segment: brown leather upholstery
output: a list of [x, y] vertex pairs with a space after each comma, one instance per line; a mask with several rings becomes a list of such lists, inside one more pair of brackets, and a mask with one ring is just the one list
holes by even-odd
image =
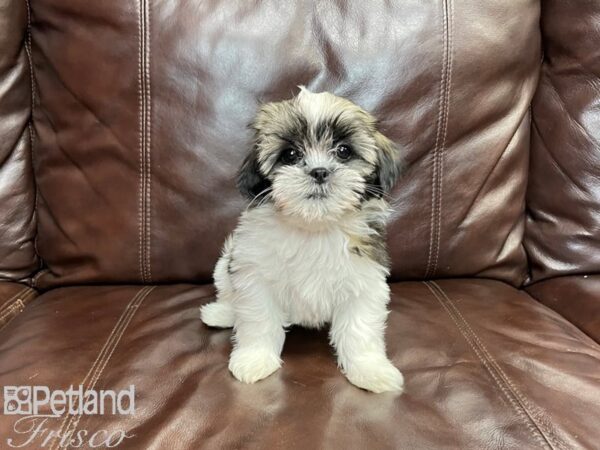
[[542, 18], [545, 60], [537, 93], [533, 103], [532, 139], [528, 199], [527, 236], [524, 242], [530, 258], [532, 277], [534, 281], [558, 275], [600, 273], [600, 125], [598, 111], [600, 64], [599, 50], [600, 46], [600, 2], [572, 0], [545, 0]]
[[[87, 416], [65, 423], [65, 429], [108, 430], [123, 429], [136, 436], [126, 440], [126, 448], [454, 448], [555, 448], [593, 448], [597, 443], [600, 347], [559, 315], [505, 284], [491, 281], [459, 280], [428, 283], [394, 283], [387, 339], [390, 357], [406, 376], [406, 392], [397, 399], [394, 394], [373, 395], [355, 388], [339, 373], [325, 333], [295, 329], [288, 333], [282, 370], [252, 387], [238, 383], [227, 372], [230, 332], [209, 330], [197, 320], [197, 306], [213, 297], [211, 288], [186, 285], [155, 287], [97, 287], [57, 289], [43, 295], [5, 329], [6, 337], [0, 345], [1, 362], [0, 384], [28, 384], [34, 375], [36, 384], [61, 389], [80, 383], [98, 389], [121, 389], [135, 383], [137, 400], [135, 417]], [[0, 421], [0, 436], [11, 435], [13, 417]], [[48, 428], [59, 429], [65, 419], [51, 419]]]
[[[594, 449], [600, 441], [600, 134], [599, 119], [600, 32], [598, 2], [569, 0], [360, 1], [356, 0], [225, 1], [137, 0], [0, 0], [0, 386], [35, 385], [64, 390], [72, 385], [114, 390], [136, 385], [136, 415], [63, 416], [45, 421], [48, 432], [120, 430], [130, 435], [118, 449], [303, 448]], [[388, 237], [393, 262], [391, 311], [386, 337], [390, 356], [406, 377], [406, 391], [402, 396], [369, 394], [350, 385], [336, 367], [326, 331], [291, 330], [287, 336], [282, 370], [253, 386], [239, 384], [227, 371], [231, 331], [208, 330], [199, 320], [198, 307], [213, 298], [211, 271], [223, 241], [245, 204], [233, 186], [234, 174], [248, 147], [247, 124], [260, 102], [290, 97], [300, 84], [349, 97], [381, 118], [383, 130], [403, 148], [408, 170], [393, 192], [395, 215]], [[27, 439], [13, 428], [18, 417], [0, 412], [0, 449]], [[59, 441], [49, 439], [44, 448], [56, 448]], [[41, 448], [39, 439], [21, 448]]]
[[537, 283], [527, 288], [527, 292], [542, 303], [558, 312], [598, 342], [600, 342], [600, 275], [567, 276], [554, 278]]
[[32, 92], [28, 54], [29, 43], [27, 39], [28, 11], [26, 3], [20, 0], [0, 0], [0, 279], [19, 280], [26, 281], [38, 267], [37, 259], [34, 249], [35, 225], [34, 209], [35, 203], [35, 192], [31, 162], [31, 138], [29, 122], [31, 110]]
[[37, 294], [35, 290], [28, 286], [21, 284], [9, 282], [0, 282], [0, 330], [5, 326], [13, 319], [20, 314], [31, 301], [36, 298]]
[[39, 138], [35, 149], [37, 182], [40, 190], [39, 250], [48, 267], [38, 279], [40, 287], [93, 282], [130, 282], [209, 281], [223, 241], [245, 204], [233, 185], [234, 174], [248, 149], [249, 131], [247, 127], [260, 102], [291, 97], [302, 83], [315, 90], [329, 90], [350, 98], [380, 117], [386, 132], [401, 145], [409, 170], [395, 190], [396, 219], [389, 229], [394, 279], [466, 275], [490, 276], [520, 285], [528, 275], [522, 243], [529, 136], [528, 108], [537, 82], [540, 55], [539, 6], [536, 0], [517, 0], [498, 6], [497, 2], [433, 3], [413, 0], [378, 6], [360, 1], [333, 3], [328, 0], [287, 2], [285, 8], [266, 2], [251, 6], [244, 2], [190, 3], [176, 1], [147, 3], [93, 2], [37, 0], [33, 9], [33, 53], [39, 100], [34, 112], [34, 124]]

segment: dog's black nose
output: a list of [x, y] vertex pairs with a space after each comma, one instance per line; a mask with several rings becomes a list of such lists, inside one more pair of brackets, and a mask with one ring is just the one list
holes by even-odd
[[310, 174], [315, 180], [318, 184], [321, 184], [325, 182], [328, 177], [330, 172], [327, 169], [323, 168], [316, 168], [311, 170]]

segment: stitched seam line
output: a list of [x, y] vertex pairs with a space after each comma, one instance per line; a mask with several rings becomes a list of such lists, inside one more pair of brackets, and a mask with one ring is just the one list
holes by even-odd
[[146, 249], [146, 217], [147, 199], [146, 194], [147, 180], [147, 160], [146, 156], [147, 148], [147, 134], [146, 130], [147, 124], [147, 101], [146, 86], [147, 80], [145, 74], [145, 63], [146, 53], [145, 48], [146, 44], [145, 37], [146, 18], [145, 11], [145, 0], [141, 0], [139, 13], [141, 26], [140, 65], [142, 85], [143, 110], [141, 119], [142, 123], [143, 143], [141, 158], [142, 172], [143, 170], [141, 193], [142, 211], [141, 209], [142, 221], [142, 228], [141, 255], [143, 268], [144, 272], [142, 281], [147, 282]]
[[20, 303], [24, 308], [29, 301], [32, 296], [35, 292], [34, 290], [30, 290], [30, 291], [18, 296], [15, 301], [15, 296], [10, 302], [12, 303], [6, 302], [0, 309], [0, 316], [4, 315], [6, 310], [13, 308], [15, 303]]
[[143, 4], [143, 0], [140, 0], [139, 4], [138, 19], [138, 74], [139, 140], [139, 194], [138, 217], [139, 232], [138, 257], [141, 282], [146, 282], [146, 271], [144, 251], [145, 245], [145, 215], [144, 211], [145, 207], [145, 177], [146, 173], [145, 166], [146, 162], [145, 153], [145, 127], [146, 123], [145, 119], [146, 109], [145, 100], [144, 61], [144, 16], [142, 12]]
[[1, 322], [8, 317], [17, 310], [17, 314], [21, 312], [24, 309], [25, 305], [21, 299], [17, 299], [17, 300], [3, 311], [0, 315], [0, 322]]
[[[431, 195], [430, 231], [429, 248], [425, 277], [429, 276], [431, 266], [434, 243], [434, 227], [435, 213], [434, 206], [436, 203], [435, 199], [437, 174], [437, 154], [439, 145], [442, 119], [441, 118], [443, 108], [442, 106], [444, 90], [445, 72], [445, 57], [446, 35], [445, 31], [442, 33], [443, 44], [442, 69], [441, 67], [440, 83], [438, 89], [438, 113], [436, 121], [436, 134], [434, 148], [431, 158], [432, 162]], [[443, 23], [444, 30], [445, 30], [446, 18], [444, 14]]]
[[[32, 169], [34, 191], [34, 207], [33, 211], [35, 224], [35, 235], [33, 241], [34, 251], [39, 260], [39, 268], [43, 268], [41, 258], [39, 257], [38, 244], [38, 228], [37, 221], [38, 197], [39, 193], [35, 180], [34, 168], [35, 164], [35, 133], [33, 123], [34, 110], [37, 97], [36, 94], [36, 85], [34, 73], [32, 51], [32, 26], [31, 28], [32, 16], [30, 2], [29, 0], [25, 0], [27, 11], [27, 36], [25, 42], [25, 48], [28, 60], [30, 76], [30, 88], [31, 92], [30, 115], [28, 122], [28, 128], [30, 139], [30, 153]], [[31, 284], [35, 286], [40, 272], [32, 277]]]
[[437, 268], [437, 255], [433, 254], [439, 251], [438, 222], [440, 218], [438, 211], [439, 195], [441, 180], [440, 174], [441, 168], [440, 166], [443, 148], [440, 143], [445, 142], [445, 133], [444, 128], [446, 109], [448, 82], [449, 50], [449, 36], [448, 0], [443, 0], [443, 29], [442, 33], [443, 45], [442, 66], [440, 80], [438, 100], [438, 113], [436, 121], [436, 135], [434, 147], [432, 154], [432, 172], [431, 197], [430, 233], [428, 257], [425, 275], [426, 278], [433, 276], [435, 272], [433, 263], [435, 259]]
[[543, 447], [554, 449], [563, 449], [563, 446], [554, 440], [542, 424], [537, 422], [524, 401], [524, 397], [519, 393], [515, 392], [516, 388], [510, 381], [504, 372], [496, 362], [455, 305], [436, 282], [426, 282], [425, 284], [434, 296], [446, 311], [491, 377], [515, 411], [518, 417], [520, 417], [524, 424], [530, 431], [534, 439]]
[[[153, 287], [146, 287], [144, 293], [139, 296], [136, 302], [132, 305], [126, 320], [117, 334], [115, 334], [114, 343], [108, 354], [102, 362], [100, 368], [92, 377], [90, 381], [90, 387], [87, 389], [94, 389], [97, 383], [104, 371], [107, 365], [124, 334], [128, 326], [142, 303], [147, 297], [150, 292], [155, 288]], [[73, 423], [71, 429], [67, 428], [67, 435], [72, 436], [76, 431], [82, 415], [80, 414], [71, 418]]]
[[151, 282], [152, 278], [151, 265], [151, 156], [150, 152], [151, 146], [151, 109], [150, 64], [150, 27], [149, 23], [150, 5], [148, 0], [139, 0], [139, 21], [138, 38], [139, 42], [138, 55], [139, 59], [138, 64], [139, 128], [139, 161], [140, 165], [139, 174], [140, 179], [138, 215], [139, 229], [138, 233], [139, 247], [138, 254], [140, 277], [142, 282]]
[[4, 328], [8, 323], [16, 317], [24, 310], [30, 299], [34, 297], [36, 291], [29, 288], [27, 288], [20, 292], [23, 292], [29, 290], [14, 301], [9, 305], [5, 307], [6, 303], [3, 306], [2, 311], [0, 314], [0, 329]]
[[[113, 354], [123, 335], [140, 306], [154, 288], [154, 286], [148, 286], [139, 290], [125, 308], [110, 333], [104, 345], [84, 378], [80, 384], [85, 386], [84, 390], [88, 390], [93, 389]], [[81, 417], [80, 415], [71, 416], [65, 415], [60, 428], [49, 449], [54, 450], [60, 446], [65, 436], [70, 438], [73, 434]], [[68, 442], [64, 449], [69, 447]]]
[[138, 20], [138, 113], [139, 119], [138, 142], [139, 152], [138, 156], [139, 160], [139, 174], [138, 215], [138, 258], [140, 277], [141, 281], [144, 282], [145, 276], [142, 253], [143, 239], [142, 213], [143, 209], [143, 180], [144, 172], [143, 167], [144, 163], [143, 154], [143, 110], [144, 112], [142, 93], [141, 57], [142, 41], [142, 34], [141, 15], [139, 15]]
[[144, 11], [145, 21], [145, 65], [146, 93], [147, 97], [146, 104], [146, 168], [147, 172], [146, 183], [146, 216], [145, 220], [146, 226], [146, 274], [148, 282], [152, 282], [151, 253], [151, 181], [152, 177], [151, 156], [152, 143], [151, 138], [152, 127], [151, 118], [151, 87], [150, 64], [151, 52], [150, 29], [151, 14], [150, 5], [150, 0], [144, 0], [145, 7]]
[[445, 103], [443, 125], [442, 140], [438, 154], [438, 175], [437, 212], [438, 216], [437, 221], [436, 246], [431, 271], [431, 276], [435, 275], [437, 271], [440, 248], [443, 199], [444, 156], [445, 152], [449, 119], [450, 103], [450, 96], [452, 84], [453, 48], [453, 33], [454, 11], [453, 0], [447, 0], [445, 8], [451, 12], [446, 11], [447, 23], [446, 32], [448, 37], [447, 39], [448, 43], [446, 47], [447, 72], [446, 74]]
[[[147, 288], [141, 288], [128, 304], [112, 329], [105, 343], [80, 385], [85, 385], [93, 372], [96, 370], [99, 365], [101, 360], [104, 359], [108, 349], [112, 344], [115, 335], [121, 328], [123, 322], [131, 307], [142, 294], [142, 292]], [[70, 416], [66, 415], [61, 424], [61, 426], [57, 435], [58, 440], [62, 436], [65, 425], [70, 424]], [[54, 443], [58, 443], [56, 440], [49, 449], [54, 450]]]
[[3, 303], [0, 307], [0, 313], [6, 308], [8, 308], [11, 303], [17, 298], [22, 296], [26, 292], [32, 288], [26, 287], [24, 287], [19, 291]]
[[31, 22], [31, 9], [29, 0], [25, 0], [27, 11], [27, 37], [25, 43], [25, 47], [28, 59], [30, 75], [31, 104], [30, 106], [31, 113], [28, 125], [29, 125], [30, 129], [30, 138], [32, 147], [33, 149], [33, 143], [34, 137], [32, 131], [32, 122], [33, 110], [36, 100], [34, 75], [32, 59], [32, 55]]
[[509, 389], [521, 404], [527, 414], [540, 430], [546, 434], [545, 438], [557, 448], [561, 449], [565, 448], [565, 444], [558, 438], [553, 430], [548, 427], [549, 422], [542, 412], [524, 396], [489, 352], [478, 336], [464, 317], [459, 309], [436, 282], [431, 282], [447, 301], [470, 332], [476, 342], [487, 357], [491, 364], [496, 370], [502, 380], [507, 384]]
[[508, 393], [506, 388], [500, 380], [480, 351], [473, 342], [471, 338], [463, 326], [461, 325], [456, 317], [435, 290], [426, 282], [425, 284], [430, 291], [438, 301], [450, 317], [482, 364], [513, 408], [518, 416], [522, 419], [525, 425], [530, 431], [535, 441], [542, 445], [542, 447], [548, 447], [549, 445], [544, 441], [543, 436], [538, 429], [537, 433], [535, 428], [512, 396]]
[[139, 150], [140, 178], [139, 209], [138, 215], [139, 227], [139, 251], [138, 256], [140, 267], [140, 277], [143, 283], [146, 281], [146, 267], [144, 257], [144, 241], [145, 237], [144, 230], [145, 227], [144, 223], [145, 219], [144, 210], [144, 187], [146, 184], [146, 159], [144, 155], [145, 141], [145, 127], [146, 122], [145, 118], [146, 112], [144, 92], [143, 60], [144, 58], [144, 21], [142, 11], [142, 3], [140, 0], [138, 16], [139, 14], [138, 33], [139, 44], [138, 53], [138, 75], [139, 121], [140, 125], [139, 136], [139, 140], [140, 152]]

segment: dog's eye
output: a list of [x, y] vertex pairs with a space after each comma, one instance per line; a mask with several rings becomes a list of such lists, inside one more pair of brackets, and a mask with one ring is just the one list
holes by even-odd
[[339, 145], [336, 149], [336, 155], [339, 159], [343, 160], [347, 160], [352, 156], [352, 152], [351, 148], [347, 145]]
[[286, 148], [281, 152], [280, 156], [280, 160], [285, 164], [294, 164], [299, 161], [302, 157], [302, 153], [298, 150], [291, 148]]

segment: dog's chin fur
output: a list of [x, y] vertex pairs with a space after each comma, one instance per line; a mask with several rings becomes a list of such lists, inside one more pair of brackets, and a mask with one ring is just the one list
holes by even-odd
[[[402, 391], [403, 377], [386, 356], [384, 336], [389, 290], [386, 280], [389, 270], [384, 231], [390, 208], [385, 197], [398, 175], [398, 157], [396, 147], [376, 130], [374, 119], [353, 103], [327, 93], [313, 94], [303, 89], [299, 96], [289, 101], [265, 105], [254, 122], [255, 144], [240, 171], [238, 182], [241, 191], [251, 199], [249, 207], [241, 216], [238, 227], [226, 242], [214, 273], [218, 301], [201, 307], [201, 319], [208, 325], [218, 327], [234, 327], [234, 347], [228, 368], [239, 381], [252, 383], [266, 377], [279, 368], [286, 327], [295, 324], [310, 327], [319, 327], [330, 323], [330, 339], [336, 350], [340, 368], [354, 385], [375, 392]], [[291, 145], [302, 151], [303, 160], [282, 164], [280, 154]], [[340, 144], [336, 136], [353, 149], [352, 159], [341, 160], [331, 153]], [[309, 173], [316, 167], [327, 168], [329, 175], [325, 183], [316, 183]]]
[[321, 229], [325, 226], [329, 226], [342, 223], [345, 217], [359, 210], [361, 206], [361, 193], [364, 189], [364, 180], [355, 172], [341, 167], [330, 175], [331, 179], [326, 186], [315, 185], [306, 176], [301, 169], [287, 167], [283, 167], [275, 177], [273, 182], [271, 195], [276, 210], [284, 217], [307, 229]]

